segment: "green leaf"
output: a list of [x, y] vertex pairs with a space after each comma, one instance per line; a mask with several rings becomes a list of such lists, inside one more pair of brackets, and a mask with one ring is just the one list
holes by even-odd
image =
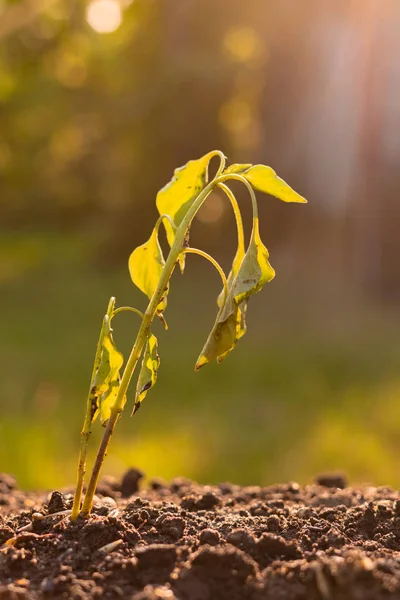
[[[148, 241], [135, 249], [130, 256], [128, 265], [131, 278], [134, 284], [151, 299], [152, 296], [158, 285], [165, 263], [158, 237], [158, 232], [155, 227]], [[161, 318], [167, 304], [167, 297], [169, 289], [169, 284], [157, 308], [157, 315]]]
[[124, 361], [123, 356], [117, 349], [113, 340], [108, 323], [107, 325], [103, 340], [100, 361], [99, 365], [93, 380], [90, 394], [92, 407], [96, 408], [93, 413], [92, 423], [100, 413], [100, 420], [104, 426], [109, 417], [117, 395], [120, 383], [120, 378], [119, 373]]
[[249, 246], [243, 259], [235, 279], [232, 284], [232, 295], [236, 304], [239, 304], [252, 295], [260, 291], [264, 285], [275, 277], [275, 272], [269, 262], [269, 253], [267, 249], [260, 239], [259, 228], [259, 218], [253, 218], [253, 229]]
[[[190, 161], [185, 165], [179, 168], [175, 169], [173, 177], [170, 182], [163, 187], [157, 194], [156, 203], [160, 215], [167, 214], [172, 218], [178, 228], [196, 198], [204, 187], [208, 180], [208, 166], [211, 159], [215, 154], [211, 152], [199, 159]], [[172, 246], [175, 236], [174, 230], [169, 222], [165, 219], [164, 224], [169, 245]], [[181, 269], [183, 272], [184, 266], [184, 253], [180, 258]]]
[[260, 165], [255, 165], [242, 173], [242, 174], [256, 190], [269, 194], [285, 202], [307, 203], [307, 200], [296, 192], [283, 180], [279, 177], [271, 167]]
[[150, 333], [147, 339], [146, 345], [142, 361], [141, 370], [138, 378], [135, 401], [132, 416], [138, 410], [149, 389], [151, 389], [156, 383], [160, 360], [158, 353], [158, 344], [156, 336]]
[[246, 164], [233, 164], [229, 166], [229, 167], [225, 169], [224, 174], [229, 173], [238, 173], [238, 174], [242, 173], [252, 167], [252, 164], [248, 163]]

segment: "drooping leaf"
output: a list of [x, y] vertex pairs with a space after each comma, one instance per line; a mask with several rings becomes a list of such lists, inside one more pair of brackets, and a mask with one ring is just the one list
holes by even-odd
[[307, 200], [296, 192], [283, 180], [278, 176], [272, 168], [264, 165], [256, 165], [241, 173], [256, 190], [269, 194], [285, 202], [307, 203]]
[[[128, 264], [131, 278], [133, 282], [141, 291], [147, 295], [150, 300], [158, 285], [165, 263], [161, 247], [159, 243], [157, 230], [155, 227], [150, 237], [145, 243], [135, 249], [130, 256]], [[157, 314], [161, 318], [167, 304], [167, 298], [169, 287], [168, 285], [164, 294], [157, 308]]]
[[237, 328], [237, 340], [241, 339], [245, 334], [247, 330], [246, 320], [247, 304], [247, 300], [246, 300], [241, 303], [239, 307], [240, 311], [238, 315]]
[[138, 410], [149, 389], [151, 389], [156, 383], [160, 360], [158, 353], [158, 344], [156, 336], [150, 333], [147, 340], [137, 384], [135, 401], [132, 415]]
[[197, 372], [201, 367], [215, 359], [220, 363], [235, 346], [237, 342], [244, 334], [246, 330], [245, 317], [246, 304], [245, 302], [240, 306], [234, 303], [230, 296], [219, 314], [212, 330], [208, 337], [195, 366]]
[[92, 423], [100, 413], [100, 420], [104, 426], [109, 417], [118, 392], [120, 381], [119, 373], [123, 363], [123, 356], [117, 349], [113, 340], [110, 329], [106, 329], [102, 343], [100, 362], [93, 381], [90, 394], [92, 406], [97, 408], [93, 413]]
[[249, 246], [239, 268], [238, 272], [232, 285], [232, 293], [235, 303], [239, 304], [252, 295], [260, 291], [264, 284], [272, 280], [275, 276], [275, 272], [269, 262], [269, 252], [261, 240], [259, 232], [259, 218], [253, 218], [253, 229]]
[[[170, 182], [163, 187], [157, 194], [156, 203], [160, 215], [167, 214], [172, 218], [178, 228], [195, 199], [204, 187], [208, 180], [208, 165], [214, 153], [210, 152], [199, 159], [190, 161], [185, 165], [179, 168], [175, 169], [174, 174]], [[174, 231], [170, 223], [164, 219], [164, 224], [169, 245], [172, 246], [175, 236]], [[180, 258], [181, 269], [183, 272], [184, 266], [184, 253]]]
[[254, 218], [253, 223], [253, 229], [249, 246], [241, 261], [234, 278], [229, 285], [228, 297], [224, 300], [220, 294], [219, 301], [221, 307], [215, 323], [195, 366], [195, 371], [215, 359], [220, 363], [235, 346], [237, 342], [246, 332], [246, 323], [245, 319], [247, 307], [247, 302], [249, 297], [261, 290], [265, 283], [270, 281], [275, 277], [275, 272], [268, 261], [269, 255], [268, 251], [260, 239], [258, 218]]
[[244, 164], [240, 164], [236, 163], [231, 165], [225, 169], [224, 174], [227, 173], [243, 173], [243, 172], [248, 170], [253, 165], [250, 163]]

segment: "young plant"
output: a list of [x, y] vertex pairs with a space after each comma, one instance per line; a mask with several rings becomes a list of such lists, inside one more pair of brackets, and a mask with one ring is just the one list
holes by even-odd
[[[103, 321], [97, 346], [81, 438], [77, 483], [72, 512], [72, 519], [89, 516], [100, 472], [115, 425], [127, 401], [128, 388], [137, 364], [142, 356], [141, 368], [138, 376], [132, 414], [138, 410], [149, 389], [155, 385], [160, 362], [158, 351], [157, 339], [151, 329], [154, 318], [158, 316], [167, 328], [164, 316], [171, 277], [178, 262], [183, 274], [186, 255], [190, 253], [198, 254], [210, 262], [220, 274], [223, 288], [217, 299], [218, 311], [215, 322], [195, 365], [196, 370], [215, 359], [220, 363], [246, 332], [246, 311], [249, 298], [275, 277], [275, 272], [269, 262], [269, 252], [260, 239], [257, 203], [254, 190], [269, 194], [285, 202], [306, 203], [305, 199], [279, 178], [271, 168], [263, 165], [235, 164], [225, 168], [225, 157], [221, 151], [212, 151], [199, 159], [190, 161], [184, 166], [175, 170], [173, 178], [157, 195], [156, 204], [160, 215], [148, 240], [134, 250], [129, 259], [129, 270], [132, 281], [150, 300], [145, 313], [130, 307], [116, 308], [115, 298], [111, 298]], [[195, 216], [214, 188], [222, 190], [230, 201], [236, 221], [238, 240], [237, 249], [228, 278], [216, 260], [203, 251], [189, 246], [189, 230]], [[121, 311], [133, 311], [140, 319], [140, 328], [121, 376], [124, 359], [116, 347], [112, 335], [112, 321]], [[241, 182], [247, 189], [251, 199], [253, 212], [253, 225], [249, 244], [246, 249], [241, 215], [237, 201], [227, 183], [234, 180]], [[88, 443], [93, 422], [98, 417], [105, 428], [83, 501], [82, 496]], [[158, 238], [160, 224], [164, 226], [170, 250], [165, 261]], [[214, 156], [220, 159], [219, 167], [213, 179], [208, 182], [208, 166]]]

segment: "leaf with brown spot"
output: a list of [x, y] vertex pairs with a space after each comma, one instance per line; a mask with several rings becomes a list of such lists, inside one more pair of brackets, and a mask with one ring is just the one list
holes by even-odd
[[137, 383], [135, 401], [132, 416], [139, 409], [141, 404], [147, 393], [156, 383], [160, 361], [158, 353], [158, 342], [156, 337], [154, 334], [150, 333], [147, 339], [140, 372]]
[[92, 423], [100, 413], [100, 420], [104, 426], [109, 417], [119, 390], [120, 381], [120, 377], [119, 373], [124, 361], [123, 356], [117, 349], [112, 337], [111, 330], [106, 328], [105, 334], [102, 343], [100, 362], [92, 383], [90, 395], [90, 399], [93, 412]]

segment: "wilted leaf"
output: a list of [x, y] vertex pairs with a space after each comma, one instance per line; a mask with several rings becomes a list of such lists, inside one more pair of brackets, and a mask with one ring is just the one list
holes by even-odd
[[155, 385], [157, 378], [158, 370], [160, 363], [160, 359], [158, 353], [158, 344], [156, 336], [150, 333], [147, 339], [146, 345], [142, 361], [141, 370], [138, 379], [134, 406], [132, 414], [134, 414], [139, 408], [149, 389]]
[[93, 422], [99, 413], [101, 421], [103, 425], [108, 420], [118, 392], [120, 381], [119, 373], [123, 363], [123, 356], [117, 349], [115, 345], [110, 331], [106, 331], [103, 339], [100, 363], [95, 375], [90, 393], [92, 406], [98, 408], [94, 412], [92, 420]]
[[259, 228], [259, 218], [253, 218], [253, 229], [249, 246], [243, 259], [235, 279], [232, 285], [232, 296], [238, 305], [251, 295], [260, 291], [264, 284], [272, 280], [276, 274], [269, 262], [269, 253], [267, 249], [260, 239]]
[[244, 334], [246, 330], [245, 319], [246, 302], [242, 306], [236, 305], [230, 296], [227, 302], [218, 316], [213, 328], [209, 335], [197, 361], [195, 367], [196, 371], [206, 364], [215, 359], [220, 363], [231, 350], [235, 347], [236, 343]]
[[245, 334], [247, 329], [246, 321], [247, 303], [247, 299], [240, 304], [240, 312], [238, 313], [237, 330], [237, 340], [241, 339]]
[[[134, 284], [151, 299], [152, 296], [158, 285], [165, 263], [158, 237], [158, 232], [155, 227], [148, 241], [135, 249], [130, 256], [128, 265], [131, 278]], [[157, 314], [161, 317], [167, 305], [168, 285], [163, 297], [157, 308]]]
[[255, 189], [273, 196], [285, 202], [305, 203], [308, 201], [296, 192], [283, 180], [279, 177], [271, 167], [260, 165], [256, 165], [241, 173]]
[[253, 229], [249, 246], [238, 268], [235, 276], [229, 287], [229, 294], [225, 301], [221, 300], [221, 294], [218, 299], [221, 305], [216, 321], [195, 366], [196, 370], [215, 359], [220, 363], [233, 348], [246, 331], [246, 324], [245, 320], [248, 298], [259, 291], [265, 283], [271, 281], [275, 275], [275, 271], [268, 262], [269, 252], [260, 239], [258, 218], [254, 218], [253, 223]]
[[[208, 165], [215, 153], [211, 152], [201, 158], [196, 160], [192, 160], [182, 167], [175, 169], [173, 177], [170, 182], [163, 187], [157, 194], [156, 203], [160, 215], [167, 214], [172, 218], [178, 228], [192, 204], [207, 182], [208, 178]], [[169, 245], [172, 246], [175, 236], [174, 231], [170, 223], [164, 219], [164, 224]], [[184, 264], [184, 254], [180, 257], [181, 269], [183, 272]]]

